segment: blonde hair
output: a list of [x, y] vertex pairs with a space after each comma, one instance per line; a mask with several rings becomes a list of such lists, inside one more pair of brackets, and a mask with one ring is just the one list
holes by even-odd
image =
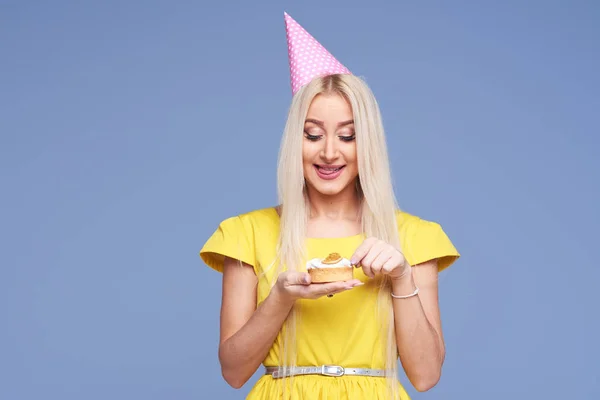
[[[319, 94], [339, 94], [348, 101], [352, 109], [356, 133], [358, 173], [357, 193], [361, 202], [361, 217], [362, 231], [367, 237], [373, 236], [400, 248], [396, 218], [397, 204], [393, 189], [385, 136], [378, 104], [372, 92], [363, 80], [353, 75], [328, 75], [315, 79], [298, 91], [292, 100], [280, 148], [278, 170], [278, 192], [280, 205], [280, 234], [278, 248], [279, 267], [275, 277], [284, 269], [297, 270], [305, 255], [305, 236], [310, 207], [305, 188], [302, 158], [302, 147], [304, 123], [311, 101]], [[378, 317], [386, 334], [385, 340], [386, 346], [385, 362], [391, 398], [397, 398], [399, 391], [397, 376], [397, 350], [389, 279], [380, 278], [377, 302]], [[299, 308], [295, 306], [284, 323], [279, 358], [281, 366], [288, 367], [296, 365], [296, 327], [299, 316]]]

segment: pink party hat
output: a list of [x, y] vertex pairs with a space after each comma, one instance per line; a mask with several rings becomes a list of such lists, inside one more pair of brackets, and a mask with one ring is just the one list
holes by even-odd
[[311, 81], [313, 78], [323, 76], [334, 74], [352, 74], [349, 70], [331, 55], [323, 46], [289, 15], [284, 12], [284, 16], [286, 27], [286, 32], [288, 47], [288, 53], [290, 69], [292, 92], [294, 94], [304, 85]]

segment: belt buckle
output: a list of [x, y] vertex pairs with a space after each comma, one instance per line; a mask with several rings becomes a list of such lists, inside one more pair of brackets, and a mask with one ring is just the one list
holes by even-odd
[[345, 371], [343, 367], [334, 365], [323, 365], [321, 368], [321, 374], [327, 376], [338, 377], [343, 376]]

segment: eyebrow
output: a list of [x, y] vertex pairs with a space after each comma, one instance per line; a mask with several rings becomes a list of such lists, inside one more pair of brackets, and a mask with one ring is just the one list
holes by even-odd
[[[321, 121], [315, 119], [309, 118], [305, 120], [305, 124], [306, 123], [308, 122], [313, 123], [323, 128], [324, 127], [324, 123]], [[354, 123], [354, 122], [353, 118], [352, 120], [349, 120], [338, 123], [338, 127], [341, 127], [349, 125]]]

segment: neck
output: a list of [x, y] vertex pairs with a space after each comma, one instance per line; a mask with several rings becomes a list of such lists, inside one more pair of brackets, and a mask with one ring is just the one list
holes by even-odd
[[355, 220], [359, 217], [360, 211], [360, 201], [357, 193], [352, 185], [334, 196], [323, 195], [310, 187], [307, 187], [307, 192], [310, 203], [310, 218], [324, 218], [338, 220]]

